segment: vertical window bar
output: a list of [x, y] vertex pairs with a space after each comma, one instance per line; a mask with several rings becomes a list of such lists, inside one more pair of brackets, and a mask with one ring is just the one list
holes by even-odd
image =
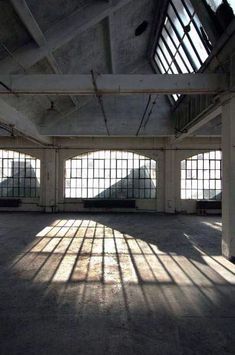
[[166, 32], [167, 32], [168, 35], [176, 50], [176, 54], [174, 55], [179, 54], [180, 57], [184, 64], [187, 69], [187, 70], [190, 74], [191, 71], [188, 66], [184, 59], [179, 50], [181, 46], [181, 43], [179, 43], [178, 47], [173, 40], [167, 28], [168, 27], [164, 27]]
[[176, 60], [175, 59], [175, 55], [174, 57], [170, 49], [163, 36], [161, 36], [161, 38], [165, 45], [167, 49], [171, 56], [172, 60], [169, 66], [171, 67], [172, 63], [174, 63], [177, 68], [178, 72], [181, 73], [182, 73], [182, 72]]
[[[139, 180], [136, 174], [137, 162], [140, 169], [140, 159], [147, 163], [143, 164], [151, 165], [149, 159], [142, 156], [134, 155], [133, 153], [127, 152], [108, 151], [109, 159], [107, 159], [107, 151], [102, 153], [106, 155], [106, 159], [101, 159], [101, 152], [92, 153], [91, 155], [87, 154], [85, 158], [87, 163], [86, 170], [86, 185], [81, 192], [79, 188], [73, 186], [78, 186], [77, 181], [83, 182], [83, 164], [82, 167], [82, 178], [80, 179], [79, 169], [75, 170], [75, 176], [71, 177], [66, 171], [65, 176], [65, 197], [92, 198], [145, 198], [153, 198], [156, 194], [156, 177], [152, 185], [148, 186], [149, 180], [144, 175], [141, 184], [139, 184]], [[93, 177], [92, 181], [97, 181], [91, 186], [91, 179], [89, 173], [88, 161], [92, 162], [96, 161], [97, 162], [92, 164], [92, 174], [94, 168], [96, 168], [98, 163], [99, 169], [92, 175]], [[67, 160], [71, 163], [64, 163], [68, 170], [76, 163], [76, 167], [78, 168], [78, 157]], [[149, 172], [155, 177], [157, 173]], [[107, 181], [110, 183], [107, 186]], [[105, 166], [103, 163], [100, 162], [105, 162]]]
[[204, 39], [199, 28], [198, 27], [196, 22], [194, 18], [195, 14], [196, 16], [195, 10], [193, 14], [191, 14], [189, 10], [187, 5], [184, 0], [181, 0], [187, 12], [189, 17], [190, 17], [190, 19], [194, 26], [198, 34], [198, 36], [199, 36], [204, 47], [208, 54], [210, 54], [210, 51], [208, 47], [204, 45]]
[[170, 64], [162, 48], [160, 44], [159, 43], [158, 48], [160, 51], [166, 62], [168, 66], [167, 70], [167, 72], [170, 66]]
[[155, 54], [158, 58], [165, 72], [166, 73], [168, 69], [167, 70], [165, 66], [162, 61], [162, 60], [157, 52]]
[[0, 150], [0, 161], [1, 171], [0, 175], [1, 179], [0, 192], [0, 196], [5, 197], [38, 197], [39, 193], [38, 189], [40, 182], [40, 176], [37, 171], [40, 170], [40, 163], [38, 159], [29, 156], [22, 153], [14, 152], [12, 151]]
[[169, 16], [168, 18], [170, 23], [180, 43], [191, 65], [195, 72], [196, 70], [197, 72], [197, 68], [188, 50], [183, 41], [183, 40], [185, 36], [185, 32], [182, 38], [180, 36], [173, 22]]
[[185, 26], [177, 11], [173, 2], [174, 1], [170, 1], [171, 5], [174, 10], [175, 14], [184, 30], [184, 32], [186, 35], [196, 55], [198, 59], [202, 66], [203, 63], [200, 56], [197, 51], [192, 40], [190, 34], [189, 36], [188, 32], [185, 32]]

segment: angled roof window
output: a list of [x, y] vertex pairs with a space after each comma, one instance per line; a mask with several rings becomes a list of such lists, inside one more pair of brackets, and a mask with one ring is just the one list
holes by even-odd
[[[212, 47], [207, 35], [202, 25], [189, 0], [170, 0], [169, 3], [164, 23], [159, 37], [154, 56], [154, 59], [159, 69], [162, 74], [169, 74], [190, 73], [198, 71], [207, 58], [210, 52]], [[172, 97], [174, 101], [177, 101], [180, 95], [175, 93]]]

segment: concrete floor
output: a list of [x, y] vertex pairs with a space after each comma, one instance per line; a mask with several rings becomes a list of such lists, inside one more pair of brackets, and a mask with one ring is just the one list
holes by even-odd
[[177, 216], [163, 216], [151, 214], [67, 214], [49, 215], [30, 213], [1, 213], [0, 220], [0, 355], [37, 354], [149, 354], [234, 354], [235, 350], [235, 266], [221, 256], [221, 219], [217, 217]]

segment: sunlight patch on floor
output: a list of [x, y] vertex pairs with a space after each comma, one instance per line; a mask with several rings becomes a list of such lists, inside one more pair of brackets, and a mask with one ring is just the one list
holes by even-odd
[[202, 221], [201, 223], [211, 228], [215, 229], [219, 231], [222, 231], [222, 223], [220, 222], [214, 222]]
[[188, 235], [184, 234], [200, 257], [200, 262], [190, 257], [162, 251], [158, 248], [157, 243], [150, 243], [140, 239], [91, 220], [76, 219], [70, 220], [57, 220], [39, 232], [30, 246], [13, 261], [13, 267], [20, 277], [33, 280], [40, 283], [76, 283], [80, 282], [110, 284], [131, 284], [135, 285], [148, 284], [177, 285], [184, 286], [211, 287], [215, 284], [235, 283], [234, 272], [234, 266], [221, 256], [209, 256], [198, 247]]

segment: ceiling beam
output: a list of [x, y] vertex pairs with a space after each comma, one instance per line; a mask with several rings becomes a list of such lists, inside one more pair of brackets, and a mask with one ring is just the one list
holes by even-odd
[[10, 0], [11, 3], [22, 22], [27, 29], [28, 31], [35, 41], [39, 46], [39, 47], [43, 47], [46, 43], [45, 38], [39, 26], [31, 12], [25, 0]]
[[[86, 30], [100, 22], [113, 13], [133, 0], [120, 0], [115, 2], [115, 4], [104, 3], [98, 2], [93, 5], [88, 7], [82, 11], [75, 11], [74, 13], [58, 22], [47, 31], [44, 34], [47, 43], [39, 47], [35, 47], [35, 43], [30, 43], [22, 47], [14, 52], [14, 58], [6, 58], [0, 62], [0, 72], [10, 73], [19, 70], [19, 62], [25, 69], [29, 68], [48, 55], [48, 53], [52, 53], [57, 49], [61, 47]], [[34, 34], [35, 38], [41, 42], [42, 40], [41, 36], [36, 32]], [[32, 20], [30, 20], [31, 26], [34, 26]], [[13, 1], [17, 4], [17, 0]]]
[[52, 142], [50, 138], [49, 137], [45, 137], [39, 134], [38, 130], [34, 122], [33, 122], [27, 117], [8, 104], [3, 100], [0, 97], [0, 122], [2, 122], [6, 124], [11, 126], [14, 130], [14, 128], [23, 135], [29, 139], [31, 139], [44, 144], [52, 144]]
[[113, 33], [113, 16], [114, 15], [110, 14], [107, 20], [108, 24], [108, 32], [109, 50], [110, 63], [111, 69], [111, 73], [114, 74], [116, 73], [116, 69], [115, 52], [114, 46]]
[[221, 115], [222, 113], [222, 106], [220, 105], [213, 108], [212, 108], [202, 115], [200, 115], [193, 120], [189, 126], [185, 129], [185, 133], [182, 133], [180, 134], [176, 137], [171, 139], [171, 144], [177, 143], [184, 139], [185, 138], [192, 135], [199, 129], [205, 125], [213, 119]]
[[[10, 0], [16, 12], [20, 18], [22, 22], [27, 29], [30, 34], [39, 47], [42, 47], [47, 46], [47, 42], [45, 37], [38, 24], [28, 6], [25, 0]], [[51, 67], [56, 74], [62, 74], [62, 71], [61, 71], [57, 62], [53, 54], [49, 51], [47, 52], [46, 58], [51, 66]], [[78, 101], [75, 97], [71, 96], [70, 95], [71, 100], [75, 106], [76, 108], [78, 105]]]
[[107, 95], [134, 94], [142, 93], [167, 94], [217, 94], [225, 91], [229, 89], [228, 79], [226, 75], [222, 74], [214, 74], [199, 73], [195, 74], [172, 74], [168, 75], [156, 74], [143, 75], [135, 74], [128, 74], [124, 75], [118, 74], [100, 74], [95, 77], [95, 86], [91, 75], [58, 75], [54, 74], [50, 75], [0, 75], [0, 81], [3, 85], [0, 86], [0, 94], [5, 94], [10, 95], [14, 94], [35, 95], [96, 95], [94, 94]]

